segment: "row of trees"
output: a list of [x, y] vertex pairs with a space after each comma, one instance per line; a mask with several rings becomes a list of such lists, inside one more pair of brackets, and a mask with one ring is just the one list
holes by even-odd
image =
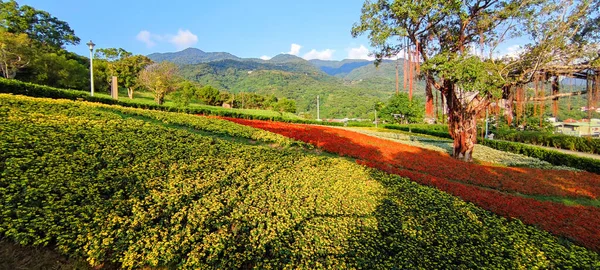
[[[44, 11], [26, 5], [20, 6], [15, 0], [5, 1], [0, 0], [0, 73], [3, 77], [62, 88], [89, 90], [89, 58], [66, 51], [64, 45], [78, 45], [80, 41], [68, 24]], [[187, 106], [192, 101], [218, 106], [227, 102], [233, 107], [272, 109], [280, 111], [295, 112], [295, 102], [285, 99], [280, 99], [252, 94], [235, 95], [222, 92], [210, 86], [202, 86], [185, 80], [181, 77], [177, 66], [168, 62], [155, 63], [146, 56], [133, 54], [121, 48], [100, 48], [95, 51], [94, 72], [95, 88], [102, 92], [109, 92], [112, 76], [118, 77], [119, 85], [127, 89], [128, 97], [133, 100], [136, 89], [146, 89], [153, 93], [157, 104], [163, 104], [167, 95], [172, 93], [173, 99], [178, 106]]]
[[47, 12], [39, 10], [29, 6], [20, 6], [14, 1], [0, 1], [0, 75], [6, 78], [15, 78], [25, 81], [65, 88], [84, 89], [90, 84], [87, 78], [89, 62], [87, 58], [63, 50], [65, 45], [78, 45], [80, 40], [66, 22], [60, 20], [52, 16]]
[[155, 101], [159, 104], [163, 104], [166, 96], [172, 93], [173, 99], [177, 106], [184, 107], [188, 106], [192, 101], [199, 101], [205, 104], [217, 106], [224, 104], [234, 108], [255, 109], [269, 109], [281, 112], [296, 112], [296, 106], [295, 101], [284, 98], [276, 98], [274, 95], [266, 96], [253, 93], [245, 93], [233, 94], [226, 92], [222, 92], [210, 85], [202, 86], [197, 83], [182, 79], [179, 75], [178, 68], [174, 63], [167, 62], [149, 64], [138, 72], [139, 74], [135, 83], [144, 87], [154, 93]]

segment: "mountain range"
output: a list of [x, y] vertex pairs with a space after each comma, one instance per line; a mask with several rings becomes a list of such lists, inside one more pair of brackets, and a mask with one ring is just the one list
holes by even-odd
[[[154, 53], [147, 56], [155, 62], [168, 61], [179, 65], [181, 74], [187, 79], [196, 81], [203, 85], [209, 85], [232, 93], [251, 92], [289, 98], [296, 100], [298, 111], [310, 117], [316, 118], [316, 97], [320, 96], [321, 106], [321, 118], [368, 117], [374, 103], [378, 101], [386, 101], [395, 91], [395, 81], [396, 67], [400, 72], [400, 81], [402, 85], [403, 61], [384, 61], [376, 67], [373, 61], [358, 59], [346, 59], [341, 61], [329, 60], [308, 60], [289, 54], [280, 54], [268, 60], [264, 60], [256, 58], [241, 58], [226, 52], [207, 52], [194, 48], [189, 48], [182, 51], [169, 53]], [[417, 83], [416, 94], [425, 90], [421, 83]]]

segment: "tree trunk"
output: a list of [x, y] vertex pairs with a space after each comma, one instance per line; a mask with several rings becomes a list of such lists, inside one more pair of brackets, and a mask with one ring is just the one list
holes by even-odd
[[467, 101], [465, 106], [456, 95], [455, 88], [451, 82], [445, 81], [442, 87], [442, 93], [446, 98], [449, 114], [448, 128], [450, 134], [454, 140], [453, 147], [453, 157], [464, 161], [471, 162], [473, 149], [477, 139], [476, 118], [478, 110], [482, 106], [470, 106]]
[[[559, 77], [557, 76], [555, 76], [552, 81], [552, 95], [554, 96], [559, 94], [559, 89], [560, 91], [559, 84]], [[554, 117], [558, 117], [559, 105], [558, 103], [559, 99], [560, 98], [556, 97], [552, 99], [552, 105], [553, 115]]]
[[431, 118], [435, 117], [434, 116], [434, 109], [433, 94], [431, 85], [427, 80], [425, 89], [426, 95], [426, 117]]
[[133, 87], [129, 87], [127, 88], [128, 92], [128, 97], [131, 99], [133, 99], [133, 94], [134, 90]]
[[511, 86], [505, 86], [503, 90], [502, 100], [504, 100], [504, 115], [506, 119], [509, 126], [510, 126], [513, 120], [513, 100], [515, 96], [511, 88]]
[[162, 105], [164, 102], [164, 96], [165, 98], [164, 94], [160, 93], [156, 93], [155, 96], [155, 101], [158, 105]]
[[476, 114], [472, 112], [451, 112], [448, 123], [450, 132], [454, 140], [453, 147], [453, 157], [464, 161], [471, 162], [473, 149], [477, 139], [476, 120]]

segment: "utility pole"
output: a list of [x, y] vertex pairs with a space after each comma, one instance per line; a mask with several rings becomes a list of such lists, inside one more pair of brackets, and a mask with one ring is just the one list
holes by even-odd
[[399, 93], [399, 79], [398, 62], [398, 57], [396, 60], [396, 95], [400, 94]]
[[378, 123], [377, 114], [377, 110], [375, 106], [374, 105], [375, 117], [375, 123], [377, 129], [378, 127]]
[[488, 139], [488, 108], [486, 108], [486, 112], [485, 125], [485, 134], [484, 138], [487, 139]]
[[317, 121], [320, 121], [320, 116], [319, 101], [319, 97], [317, 94]]

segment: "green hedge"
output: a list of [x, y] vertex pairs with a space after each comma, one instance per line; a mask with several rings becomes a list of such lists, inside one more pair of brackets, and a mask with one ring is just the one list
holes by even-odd
[[[92, 96], [87, 92], [79, 90], [63, 89], [23, 82], [16, 80], [11, 80], [0, 78], [0, 93], [9, 93], [37, 97], [43, 97], [57, 99], [61, 99], [80, 100], [99, 103], [152, 110], [176, 112], [181, 112], [191, 114], [211, 115], [218, 116], [238, 118], [258, 120], [262, 120], [306, 124], [314, 124], [334, 126], [343, 126], [343, 123], [308, 120], [290, 119], [279, 117], [273, 117], [247, 114], [239, 112], [225, 111], [216, 109], [212, 110], [208, 108], [178, 108], [169, 106], [148, 104], [144, 103], [128, 102], [119, 101], [111, 98]], [[360, 124], [350, 123], [349, 126], [362, 125]]]
[[421, 124], [413, 125], [415, 124], [407, 125], [387, 124], [382, 126], [384, 127], [382, 128], [398, 130], [417, 133], [422, 134], [430, 135], [443, 138], [447, 138], [452, 139], [448, 131], [447, 126], [443, 125], [431, 125]]
[[499, 131], [495, 134], [497, 139], [509, 141], [526, 143], [531, 144], [577, 151], [596, 154], [600, 154], [600, 139], [595, 139], [582, 137], [578, 137], [560, 134], [551, 134], [528, 131], [517, 132], [512, 130], [510, 131]]
[[[600, 160], [576, 156], [521, 143], [496, 140], [478, 140], [480, 144], [499, 150], [520, 154], [546, 161], [554, 165], [562, 166], [566, 166], [600, 174]], [[422, 134], [430, 135], [438, 137], [452, 139], [447, 130], [447, 126], [437, 125], [384, 125], [384, 128], [406, 131]], [[588, 141], [588, 139], [568, 136], [567, 141]], [[599, 142], [600, 140], [592, 140]]]
[[495, 149], [524, 155], [546, 161], [554, 165], [561, 165], [579, 169], [595, 173], [600, 174], [600, 160], [576, 156], [542, 148], [525, 144], [507, 141], [491, 140], [484, 140], [479, 142], [479, 143]]

